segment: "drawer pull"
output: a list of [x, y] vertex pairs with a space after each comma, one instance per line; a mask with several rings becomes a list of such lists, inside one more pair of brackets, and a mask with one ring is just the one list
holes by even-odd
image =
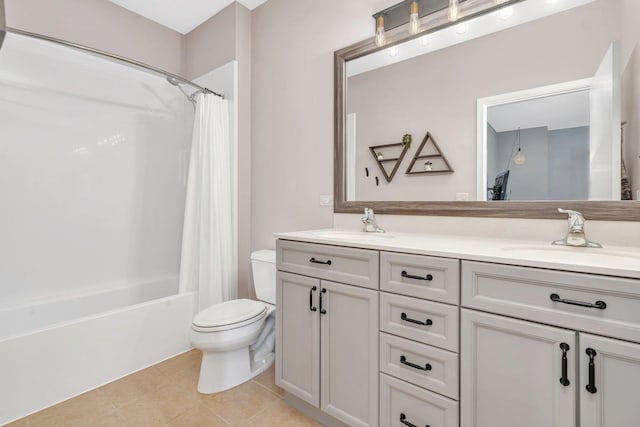
[[589, 357], [589, 362], [588, 366], [589, 374], [589, 382], [586, 386], [587, 391], [592, 394], [597, 393], [597, 389], [595, 383], [595, 362], [594, 360], [597, 353], [593, 348], [587, 348], [586, 353]]
[[322, 288], [322, 289], [320, 292], [319, 300], [320, 314], [326, 314], [327, 312], [323, 307], [323, 294], [327, 293], [326, 288]]
[[568, 369], [567, 365], [568, 361], [567, 357], [567, 353], [570, 349], [570, 346], [566, 343], [562, 343], [561, 342], [560, 347], [562, 351], [562, 376], [560, 379], [560, 383], [565, 387], [570, 385], [570, 381], [568, 379]]
[[433, 276], [430, 274], [425, 275], [427, 276], [418, 276], [409, 274], [405, 271], [403, 270], [401, 273], [401, 277], [419, 280], [433, 281]]
[[332, 263], [332, 261], [330, 260], [324, 261], [316, 260], [313, 256], [309, 261], [309, 262], [317, 264], [327, 265], [331, 265]]
[[425, 366], [424, 367], [407, 361], [405, 356], [401, 355], [400, 359], [400, 363], [413, 368], [424, 371], [431, 371], [433, 367], [429, 364], [425, 364]]
[[[418, 426], [406, 420], [406, 415], [403, 413], [401, 413], [400, 416], [400, 422], [405, 425], [409, 427], [418, 427]], [[427, 427], [431, 427], [428, 425], [424, 426]]]
[[550, 295], [550, 299], [554, 302], [557, 302], [565, 304], [578, 306], [582, 307], [599, 309], [603, 310], [607, 308], [607, 304], [603, 301], [599, 300], [594, 303], [590, 303], [578, 301], [573, 300], [561, 299], [559, 295], [554, 293]]
[[317, 288], [318, 287], [314, 286], [310, 289], [309, 298], [309, 307], [310, 311], [314, 312], [318, 310], [317, 309], [314, 305], [313, 307], [313, 292], [317, 290]]
[[401, 313], [401, 320], [412, 323], [425, 326], [429, 326], [433, 324], [432, 320], [428, 319], [424, 322], [417, 320], [412, 319], [408, 317], [406, 313], [402, 312], [404, 313]]

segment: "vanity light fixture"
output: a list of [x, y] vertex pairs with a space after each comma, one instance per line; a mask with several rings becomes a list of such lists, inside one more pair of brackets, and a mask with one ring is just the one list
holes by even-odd
[[413, 0], [410, 6], [409, 29], [409, 34], [416, 34], [420, 32], [419, 11], [419, 6], [417, 0]]
[[[471, 2], [479, 0], [402, 0], [402, 1], [375, 13], [373, 17], [375, 21], [375, 45], [378, 47], [384, 47], [392, 37], [394, 42], [399, 38], [407, 37], [407, 33], [411, 36], [416, 36], [425, 32], [425, 17], [436, 14], [435, 18], [428, 21], [432, 26], [434, 22], [439, 22], [438, 25], [451, 14], [451, 7], [454, 11], [455, 20], [458, 20], [461, 16], [460, 4], [464, 2]], [[481, 0], [479, 1], [492, 3], [494, 0]]]
[[381, 47], [385, 45], [386, 43], [386, 38], [384, 24], [384, 17], [385, 16], [381, 15], [376, 18], [376, 27], [375, 42], [376, 46]]

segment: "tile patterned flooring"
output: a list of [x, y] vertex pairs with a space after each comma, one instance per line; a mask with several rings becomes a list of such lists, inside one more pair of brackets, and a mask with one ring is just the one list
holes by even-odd
[[199, 394], [196, 389], [202, 353], [196, 349], [153, 366], [29, 416], [7, 425], [13, 427], [130, 427], [160, 426], [175, 427], [192, 427], [203, 426], [212, 427], [245, 426], [302, 427], [319, 425], [285, 404], [282, 398], [284, 391], [275, 385], [275, 373], [273, 367], [252, 380], [227, 391], [209, 395]]

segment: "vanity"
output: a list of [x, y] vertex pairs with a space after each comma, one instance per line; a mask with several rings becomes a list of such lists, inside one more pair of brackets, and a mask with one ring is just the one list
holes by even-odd
[[634, 426], [640, 418], [640, 402], [636, 390], [640, 380], [640, 249], [622, 247], [592, 249], [551, 246], [549, 242], [516, 241], [431, 234], [377, 233], [333, 229], [277, 234], [277, 322], [276, 383], [285, 390], [287, 402], [325, 425], [463, 427]]

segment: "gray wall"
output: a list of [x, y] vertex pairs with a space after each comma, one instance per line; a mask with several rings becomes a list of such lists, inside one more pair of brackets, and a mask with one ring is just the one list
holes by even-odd
[[549, 151], [548, 161], [549, 181], [548, 200], [588, 200], [589, 192], [589, 127], [574, 128], [549, 131], [548, 137]]
[[373, 29], [371, 14], [394, 3], [394, 1], [348, 0], [301, 1], [297, 0], [271, 0], [253, 11], [252, 34], [252, 135], [252, 249], [275, 247], [274, 232], [330, 227], [333, 221], [333, 208], [319, 206], [319, 194], [333, 194], [333, 55], [335, 50], [371, 36]]
[[[516, 139], [516, 131], [510, 131], [497, 133], [497, 159], [498, 172], [504, 171], [507, 166], [510, 171], [507, 190], [509, 200], [548, 200], [548, 159], [549, 155], [548, 148], [548, 134], [546, 126], [541, 128], [525, 129], [521, 130], [520, 141], [522, 152], [526, 158], [526, 162], [522, 165], [516, 165], [511, 159], [517, 151], [513, 151], [514, 143]], [[488, 176], [488, 182], [493, 183], [495, 176]]]
[[8, 26], [81, 44], [137, 60], [183, 76], [186, 68], [183, 59], [184, 40], [181, 34], [169, 29], [105, 0], [5, 0], [6, 16]]

